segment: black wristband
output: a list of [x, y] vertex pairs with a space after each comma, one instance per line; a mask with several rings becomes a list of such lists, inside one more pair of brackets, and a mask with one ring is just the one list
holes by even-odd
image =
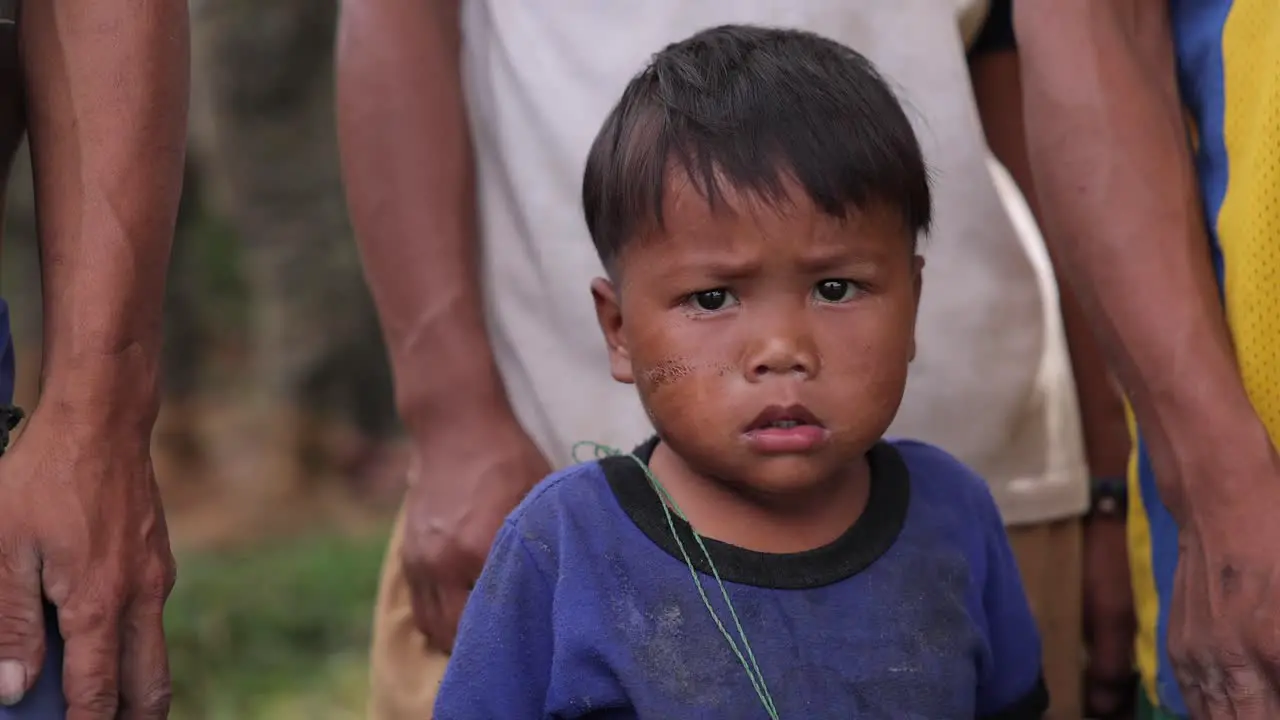
[[1117, 517], [1122, 519], [1127, 516], [1128, 506], [1128, 485], [1127, 478], [1120, 476], [1096, 477], [1091, 480], [1090, 505], [1089, 515], [1099, 517]]

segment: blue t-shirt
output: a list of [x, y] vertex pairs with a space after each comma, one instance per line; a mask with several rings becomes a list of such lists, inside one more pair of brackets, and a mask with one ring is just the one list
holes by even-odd
[[[797, 554], [764, 554], [707, 539], [703, 541], [725, 585], [780, 718], [952, 720], [976, 718], [1041, 718], [1047, 707], [1038, 636], [997, 509], [983, 481], [945, 452], [917, 442], [884, 442], [868, 453], [873, 477], [865, 512], [840, 538], [826, 546]], [[498, 534], [487, 563], [467, 605], [434, 713], [437, 720], [568, 718], [738, 720], [768, 717], [744, 668], [707, 610], [671, 531], [660, 499], [633, 458], [615, 457], [566, 469], [544, 480], [511, 515]], [[672, 516], [707, 595], [732, 635], [734, 624], [688, 525]], [[636, 451], [646, 462], [656, 444], [655, 439]]]

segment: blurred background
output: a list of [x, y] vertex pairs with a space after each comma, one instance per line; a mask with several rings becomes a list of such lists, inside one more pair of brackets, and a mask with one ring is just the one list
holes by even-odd
[[[401, 491], [405, 454], [397, 435], [387, 362], [345, 213], [334, 131], [332, 57], [338, 3], [298, 0], [193, 2], [193, 88], [189, 161], [169, 283], [165, 400], [155, 437], [155, 458], [181, 574], [167, 613], [177, 720], [335, 719], [364, 717], [369, 626], [386, 535]], [[6, 217], [3, 277], [18, 346], [18, 405], [31, 408], [39, 394], [40, 292], [29, 162], [23, 149], [16, 164]]]

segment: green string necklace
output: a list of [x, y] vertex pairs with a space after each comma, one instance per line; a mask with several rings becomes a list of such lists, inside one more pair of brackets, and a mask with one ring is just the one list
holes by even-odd
[[668, 527], [687, 565], [699, 595], [717, 627], [742, 665], [758, 697], [771, 720], [779, 720], [779, 715], [741, 623], [713, 561], [699, 533], [689, 524], [690, 530], [710, 568], [735, 627], [741, 646], [730, 633], [709, 599], [688, 552], [674, 524], [672, 513], [688, 524], [688, 519], [661, 483], [656, 478], [646, 463], [633, 453], [623, 453], [611, 447], [589, 441], [575, 443], [572, 452], [575, 462], [584, 462], [578, 456], [579, 448], [588, 448], [594, 453], [595, 459], [618, 456], [628, 457], [638, 465], [661, 500]]

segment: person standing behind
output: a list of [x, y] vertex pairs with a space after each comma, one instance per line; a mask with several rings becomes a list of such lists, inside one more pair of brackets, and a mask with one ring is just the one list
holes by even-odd
[[[405, 505], [389, 546], [375, 621], [371, 718], [427, 717], [460, 614], [499, 525], [534, 483], [570, 461], [570, 448], [581, 439], [627, 448], [652, 433], [651, 425], [635, 396], [601, 371], [606, 357], [581, 289], [601, 271], [581, 218], [578, 178], [592, 138], [617, 93], [652, 50], [706, 27], [732, 22], [814, 29], [869, 56], [901, 92], [938, 180], [936, 231], [925, 252], [936, 279], [925, 290], [918, 327], [919, 346], [901, 415], [890, 431], [938, 443], [987, 476], [1025, 568], [1053, 566], [1055, 574], [1026, 572], [1033, 604], [1047, 630], [1046, 670], [1060, 717], [1080, 717], [1080, 532], [1089, 490], [1075, 395], [1050, 264], [1034, 239], [1022, 236], [1030, 218], [1022, 205], [1019, 223], [995, 184], [972, 91], [960, 21], [977, 31], [971, 14], [932, 0], [884, 2], [817, 1], [787, 6], [762, 0], [724, 4], [661, 2], [610, 4], [571, 1], [536, 7], [493, 0], [425, 4], [396, 0], [345, 0], [340, 17], [337, 60], [340, 146], [352, 218], [394, 367], [397, 404], [417, 451]], [[1019, 86], [1006, 72], [997, 95]]]
[[1100, 3], [1019, 0], [1015, 26], [1021, 49], [1032, 165], [1046, 220], [1063, 266], [1107, 349], [1141, 428], [1131, 475], [1131, 557], [1139, 618], [1138, 660], [1144, 680], [1143, 718], [1280, 718], [1280, 528], [1274, 518], [1280, 499], [1280, 199], [1280, 7], [1274, 0], [1116, 0]]

